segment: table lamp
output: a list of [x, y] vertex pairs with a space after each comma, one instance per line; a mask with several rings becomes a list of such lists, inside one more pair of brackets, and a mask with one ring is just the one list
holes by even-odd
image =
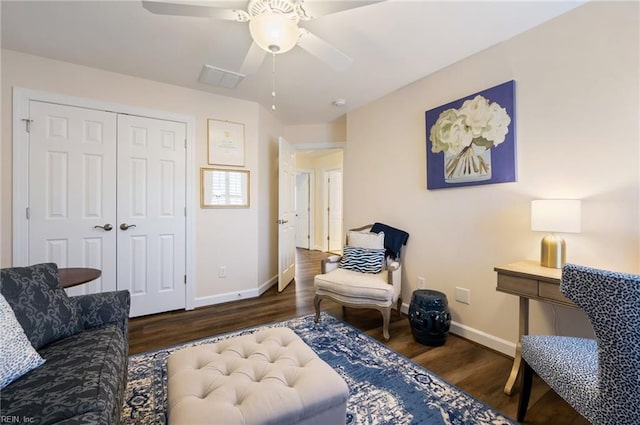
[[554, 268], [561, 268], [565, 263], [565, 242], [563, 238], [555, 234], [555, 232], [566, 233], [579, 233], [581, 221], [581, 200], [556, 200], [533, 200], [531, 203], [531, 230], [536, 231], [552, 232], [541, 240], [541, 265], [545, 267]]

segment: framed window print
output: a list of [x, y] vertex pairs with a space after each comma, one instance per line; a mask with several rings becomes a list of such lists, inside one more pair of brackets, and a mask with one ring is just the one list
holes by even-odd
[[250, 175], [248, 170], [238, 170], [207, 168], [201, 168], [201, 208], [249, 208]]
[[208, 128], [208, 163], [214, 165], [237, 166], [245, 166], [245, 157], [244, 124], [218, 120], [214, 119], [207, 119]]

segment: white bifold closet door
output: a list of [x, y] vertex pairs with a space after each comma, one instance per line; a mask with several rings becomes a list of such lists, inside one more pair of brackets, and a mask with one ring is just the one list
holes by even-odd
[[103, 292], [127, 288], [132, 296], [131, 317], [185, 308], [185, 124], [181, 123], [36, 101], [30, 101], [29, 208], [29, 263], [54, 262], [60, 267], [90, 267], [102, 270], [102, 277], [93, 282], [67, 290], [71, 294]]
[[118, 115], [118, 154], [117, 249], [118, 289], [129, 289], [132, 299], [132, 310], [135, 303], [136, 316], [185, 308], [185, 228], [186, 224], [185, 203], [185, 124], [126, 115]]
[[29, 263], [54, 262], [60, 267], [90, 267], [102, 270], [101, 278], [75, 289], [73, 293], [92, 293], [116, 290], [116, 156], [117, 115], [113, 113], [32, 101], [30, 105], [29, 160]]

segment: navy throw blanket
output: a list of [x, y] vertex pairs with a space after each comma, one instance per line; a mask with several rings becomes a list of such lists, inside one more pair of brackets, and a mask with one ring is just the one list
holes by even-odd
[[385, 235], [384, 242], [385, 249], [388, 256], [391, 256], [395, 259], [399, 259], [402, 245], [406, 245], [409, 235], [409, 233], [381, 223], [376, 223], [371, 227], [371, 232], [376, 233], [383, 231]]

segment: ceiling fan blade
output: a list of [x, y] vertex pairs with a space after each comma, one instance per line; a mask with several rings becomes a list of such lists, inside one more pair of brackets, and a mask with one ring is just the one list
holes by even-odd
[[157, 0], [142, 0], [143, 7], [154, 14], [209, 18], [245, 22], [248, 20], [248, 15], [245, 11], [237, 9], [228, 9], [213, 7], [211, 2], [188, 2]]
[[353, 60], [335, 47], [305, 29], [301, 29], [300, 33], [300, 37], [298, 41], [298, 46], [315, 56], [337, 71], [344, 71], [350, 67], [353, 61]]
[[384, 1], [386, 0], [358, 0], [354, 1], [316, 0], [307, 0], [301, 3], [301, 9], [305, 11], [306, 17], [302, 18], [305, 20], [313, 19], [319, 17], [339, 12], [350, 9], [366, 6]]
[[246, 75], [249, 75], [257, 73], [261, 66], [263, 62], [267, 52], [257, 45], [257, 43], [253, 42], [249, 49], [241, 67], [239, 72]]

